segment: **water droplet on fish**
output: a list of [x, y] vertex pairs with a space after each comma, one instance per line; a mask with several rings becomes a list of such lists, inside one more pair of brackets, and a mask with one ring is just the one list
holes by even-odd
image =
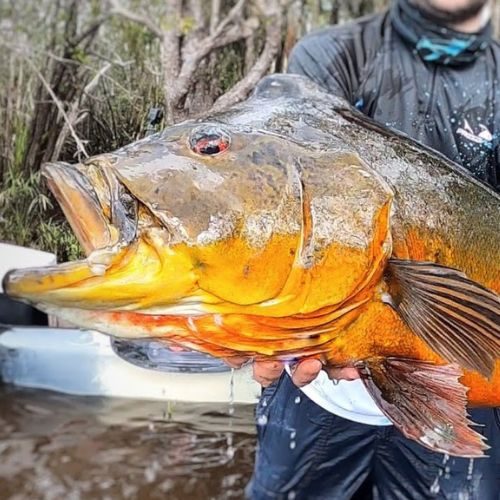
[[267, 416], [265, 415], [260, 415], [257, 419], [257, 424], [261, 426], [263, 426], [267, 424], [268, 420]]
[[301, 400], [300, 396], [296, 396], [294, 402], [296, 403], [294, 404], [298, 404], [302, 401]]
[[187, 321], [189, 329], [193, 332], [197, 333], [198, 331], [198, 330], [193, 318], [191, 317], [189, 317]]
[[89, 263], [89, 268], [92, 274], [93, 274], [97, 276], [102, 276], [105, 274], [107, 267], [106, 265], [97, 263]]

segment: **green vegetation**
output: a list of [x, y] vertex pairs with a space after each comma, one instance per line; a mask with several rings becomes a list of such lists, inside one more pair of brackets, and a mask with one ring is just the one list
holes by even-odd
[[[94, 5], [84, 6], [73, 0], [58, 1], [58, 9], [51, 3], [42, 1], [38, 7], [28, 0], [21, 0], [2, 11], [5, 19], [10, 19], [9, 32], [0, 37], [0, 117], [3, 127], [0, 137], [0, 241], [12, 243], [56, 253], [59, 260], [75, 259], [82, 256], [82, 251], [54, 198], [48, 191], [40, 171], [41, 164], [58, 159], [72, 163], [84, 158], [67, 127], [66, 122], [42, 80], [49, 84], [89, 155], [113, 150], [144, 136], [145, 121], [149, 108], [161, 104], [163, 97], [161, 81], [146, 68], [159, 65], [158, 43], [144, 27], [113, 18], [103, 22], [102, 11]], [[108, 63], [109, 68], [89, 91], [86, 87]], [[57, 152], [57, 142], [62, 138], [62, 145]]]
[[68, 225], [62, 218], [60, 213], [54, 209], [54, 203], [43, 188], [40, 171], [25, 174], [13, 165], [4, 173], [4, 182], [0, 196], [0, 240], [56, 253], [60, 260], [75, 259], [81, 257], [80, 245], [72, 233]]

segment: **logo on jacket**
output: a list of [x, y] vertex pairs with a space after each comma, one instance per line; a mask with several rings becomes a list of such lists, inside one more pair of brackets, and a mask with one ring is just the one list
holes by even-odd
[[479, 125], [479, 132], [475, 133], [467, 119], [465, 119], [463, 127], [459, 127], [456, 132], [462, 136], [475, 143], [484, 145], [489, 148], [493, 148], [493, 136], [491, 132], [482, 124]]

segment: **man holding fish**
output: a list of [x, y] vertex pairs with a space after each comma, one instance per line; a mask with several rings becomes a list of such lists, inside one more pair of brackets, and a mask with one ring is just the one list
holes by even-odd
[[[328, 28], [304, 37], [291, 54], [289, 72], [305, 75], [332, 93], [344, 97], [364, 113], [389, 126], [400, 130], [442, 152], [496, 189], [500, 189], [499, 105], [500, 93], [500, 48], [491, 39], [491, 2], [484, 0], [397, 0], [388, 14], [373, 16], [338, 27]], [[378, 498], [465, 498], [491, 500], [500, 499], [500, 409], [472, 410], [472, 420], [485, 426], [483, 431], [490, 436], [489, 459], [474, 462], [433, 453], [408, 440], [393, 428], [367, 392], [356, 368], [328, 368], [315, 358], [286, 366], [287, 371], [297, 388], [293, 386], [288, 375], [282, 375], [284, 364], [276, 361], [254, 362], [254, 377], [265, 389], [258, 409], [259, 443], [255, 472], [246, 494], [255, 499], [287, 498], [291, 491], [292, 498], [372, 498], [374, 488]]]
[[[44, 166], [43, 172], [88, 258], [45, 268], [13, 270], [4, 277], [6, 293], [79, 326], [130, 340], [153, 338], [235, 361], [240, 357], [254, 359], [257, 378], [270, 384], [288, 363], [288, 371], [266, 389], [258, 408], [260, 446], [249, 496], [256, 498], [349, 498], [369, 478], [379, 498], [475, 497], [490, 500], [498, 494], [499, 427], [494, 407], [500, 406], [500, 213], [498, 141], [498, 45], [490, 38], [490, 4], [485, 0], [419, 0], [418, 4], [398, 0], [390, 12], [308, 36], [292, 53], [290, 71], [307, 75], [270, 75], [262, 80], [247, 100], [224, 111], [179, 124], [120, 149], [73, 165], [60, 162]], [[443, 155], [421, 143], [443, 150]]]

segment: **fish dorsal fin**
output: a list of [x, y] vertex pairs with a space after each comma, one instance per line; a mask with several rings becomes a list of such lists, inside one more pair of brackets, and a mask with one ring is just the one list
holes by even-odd
[[365, 386], [381, 410], [407, 438], [415, 440], [431, 450], [455, 456], [468, 457], [481, 457], [488, 447], [484, 442], [484, 437], [469, 426], [473, 423], [468, 420], [466, 408], [467, 401], [466, 394], [467, 388], [458, 381], [462, 373], [458, 365], [437, 365], [423, 361], [401, 358], [374, 358], [359, 363], [358, 369]]
[[467, 278], [462, 272], [447, 267], [432, 263], [390, 259], [388, 266], [387, 278], [393, 306], [413, 332], [421, 338], [438, 354], [448, 361], [457, 363], [463, 368], [476, 371], [489, 378], [494, 370], [495, 360], [500, 357], [500, 298], [496, 293]]

